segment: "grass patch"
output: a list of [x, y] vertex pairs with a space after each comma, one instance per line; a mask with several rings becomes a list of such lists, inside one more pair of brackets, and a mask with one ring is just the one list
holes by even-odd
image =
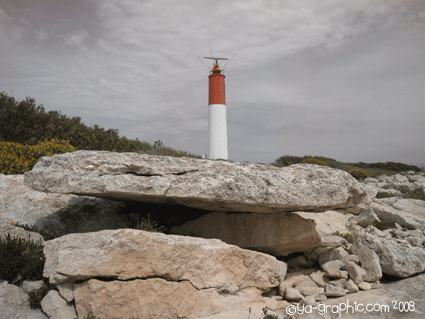
[[39, 230], [36, 226], [32, 225], [23, 224], [17, 223], [12, 223], [12, 225], [24, 229], [24, 230], [38, 233], [43, 236], [44, 240], [51, 240], [56, 238], [59, 236], [56, 236], [54, 231], [53, 230], [45, 229]]
[[403, 198], [417, 199], [425, 201], [425, 194], [422, 188], [418, 188], [414, 190], [403, 194]]
[[350, 244], [354, 243], [357, 238], [358, 237], [348, 232], [344, 234], [343, 234], [338, 231], [337, 231], [332, 234], [334, 236], [338, 236], [343, 238], [349, 242]]
[[380, 192], [374, 197], [379, 199], [381, 198], [385, 198], [398, 197], [394, 194], [384, 192]]
[[395, 228], [395, 224], [392, 222], [374, 221], [372, 225], [378, 229], [382, 231], [386, 230], [387, 229], [391, 229]]
[[419, 172], [422, 170], [416, 166], [399, 163], [392, 162], [380, 163], [363, 163], [365, 162], [351, 163], [341, 162], [334, 159], [321, 156], [315, 156], [307, 155], [302, 157], [296, 156], [282, 156], [275, 160], [275, 162], [271, 164], [278, 167], [282, 167], [300, 163], [303, 161], [311, 158], [320, 161], [324, 162], [327, 166], [338, 169], [346, 171], [357, 169], [361, 170], [367, 173], [369, 177], [375, 177], [383, 175], [389, 175], [387, 176], [398, 174], [404, 171], [413, 170], [411, 171]]

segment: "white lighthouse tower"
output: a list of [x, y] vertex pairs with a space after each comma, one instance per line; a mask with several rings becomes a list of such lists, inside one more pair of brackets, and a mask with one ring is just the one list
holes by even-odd
[[228, 60], [227, 58], [205, 57], [206, 58], [215, 60], [215, 63], [210, 72], [209, 79], [209, 97], [208, 120], [208, 159], [228, 159], [227, 130], [226, 108], [225, 97], [225, 76], [222, 74], [223, 70], [219, 68], [218, 60]]

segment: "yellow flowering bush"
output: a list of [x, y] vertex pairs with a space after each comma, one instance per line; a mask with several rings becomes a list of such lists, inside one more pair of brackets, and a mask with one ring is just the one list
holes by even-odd
[[50, 156], [63, 153], [75, 151], [76, 150], [69, 142], [64, 140], [53, 139], [49, 141], [40, 142], [36, 145], [26, 145], [10, 142], [0, 142], [0, 173], [5, 174], [21, 174], [32, 169], [41, 156]]

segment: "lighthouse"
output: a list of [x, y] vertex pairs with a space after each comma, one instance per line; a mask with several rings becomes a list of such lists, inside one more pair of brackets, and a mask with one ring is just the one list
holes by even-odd
[[208, 118], [208, 159], [221, 159], [228, 160], [227, 130], [226, 108], [225, 93], [225, 76], [222, 69], [219, 68], [218, 60], [228, 60], [227, 58], [205, 57], [206, 58], [215, 60], [215, 63], [210, 72], [209, 79], [209, 95]]

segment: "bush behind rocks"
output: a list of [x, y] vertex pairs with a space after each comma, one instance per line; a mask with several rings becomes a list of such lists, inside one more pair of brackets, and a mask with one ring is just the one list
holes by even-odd
[[0, 279], [5, 280], [11, 283], [18, 283], [24, 280], [39, 280], [43, 279], [43, 273], [45, 257], [43, 253], [43, 245], [39, 242], [32, 241], [31, 238], [25, 239], [14, 237], [7, 233], [7, 236], [0, 238]]

